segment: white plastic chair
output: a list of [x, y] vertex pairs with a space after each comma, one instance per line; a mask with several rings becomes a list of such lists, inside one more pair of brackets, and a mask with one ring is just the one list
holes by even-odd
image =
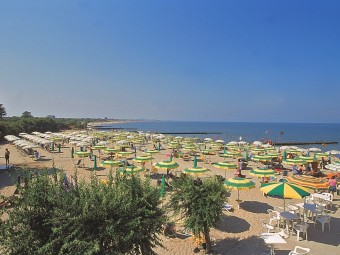
[[271, 209], [268, 209], [267, 211], [269, 215], [270, 219], [270, 223], [268, 224], [272, 225], [273, 222], [275, 222], [277, 226], [278, 227], [279, 227], [281, 222], [281, 218], [279, 212], [275, 211]]
[[261, 223], [263, 228], [265, 231], [265, 232], [270, 233], [275, 233], [275, 226], [274, 226], [270, 224], [266, 223], [264, 219], [261, 219]]
[[329, 231], [330, 229], [330, 224], [331, 216], [329, 215], [317, 215], [315, 222], [320, 222], [322, 225], [322, 232], [324, 232], [324, 226], [327, 222], [329, 226]]
[[307, 230], [309, 225], [306, 223], [302, 223], [300, 224], [296, 224], [294, 227], [294, 229], [297, 233], [297, 241], [299, 241], [300, 233], [301, 233], [306, 236], [306, 242], [308, 239], [307, 234]]
[[295, 246], [294, 250], [289, 253], [288, 255], [304, 255], [309, 253], [310, 251], [310, 249], [309, 248], [305, 248], [300, 246]]

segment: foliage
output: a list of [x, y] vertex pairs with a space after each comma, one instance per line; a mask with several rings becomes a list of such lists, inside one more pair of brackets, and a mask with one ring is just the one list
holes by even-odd
[[173, 210], [177, 215], [181, 215], [184, 219], [184, 224], [186, 228], [191, 229], [196, 236], [204, 236], [206, 241], [207, 253], [211, 252], [211, 244], [209, 232], [211, 227], [215, 226], [222, 213], [222, 207], [227, 198], [228, 193], [222, 181], [215, 177], [202, 180], [198, 178], [196, 179], [186, 175], [173, 182], [174, 189], [171, 195], [169, 204], [167, 206], [168, 210]]
[[0, 230], [0, 245], [5, 248], [6, 254], [13, 255], [41, 255], [58, 254], [63, 255], [86, 254], [90, 255], [123, 254], [155, 254], [151, 249], [160, 244], [157, 236], [161, 231], [165, 219], [162, 211], [159, 207], [159, 191], [150, 185], [148, 181], [143, 182], [140, 178], [134, 176], [128, 177], [117, 174], [114, 178], [110, 172], [108, 184], [103, 184], [94, 176], [90, 183], [78, 182], [76, 175], [71, 181], [61, 175], [57, 178], [52, 178], [46, 174], [38, 175], [31, 179], [12, 209], [5, 209], [9, 219], [1, 223]]
[[7, 115], [5, 107], [4, 108], [3, 104], [0, 104], [0, 119], [1, 119], [5, 116]]
[[24, 118], [33, 118], [32, 114], [31, 113], [31, 112], [26, 111], [24, 112], [23, 112], [21, 117]]
[[9, 118], [2, 118], [0, 121], [0, 139], [6, 135], [17, 135], [22, 132], [29, 133], [34, 131], [41, 132], [51, 131], [52, 132], [56, 132], [67, 129], [80, 128], [84, 128], [88, 125], [86, 124], [92, 120], [90, 119], [77, 119], [55, 118], [56, 119], [49, 118], [29, 117], [25, 118], [17, 117], [11, 117]]

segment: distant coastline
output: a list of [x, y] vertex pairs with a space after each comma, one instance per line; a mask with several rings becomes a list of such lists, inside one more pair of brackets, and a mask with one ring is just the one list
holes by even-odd
[[145, 122], [157, 122], [161, 120], [138, 119], [107, 119], [109, 120], [104, 120], [100, 121], [90, 122], [87, 124], [87, 128], [95, 128], [100, 127], [105, 125], [122, 124], [128, 123]]

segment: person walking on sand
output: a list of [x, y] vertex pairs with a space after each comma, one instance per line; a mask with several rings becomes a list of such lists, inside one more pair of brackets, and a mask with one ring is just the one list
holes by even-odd
[[6, 166], [9, 165], [9, 159], [10, 153], [7, 147], [5, 150], [5, 156]]

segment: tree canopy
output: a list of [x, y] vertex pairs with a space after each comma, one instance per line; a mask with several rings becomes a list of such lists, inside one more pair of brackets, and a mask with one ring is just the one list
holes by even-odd
[[0, 119], [7, 115], [5, 107], [4, 108], [3, 104], [0, 104]]
[[210, 228], [214, 226], [220, 218], [222, 212], [223, 204], [227, 199], [228, 192], [224, 186], [223, 181], [216, 177], [214, 178], [209, 178], [202, 180], [199, 178], [194, 179], [193, 177], [184, 175], [179, 179], [172, 183], [174, 188], [170, 196], [170, 201], [167, 207], [169, 210], [173, 210], [177, 215], [183, 216], [185, 227], [191, 230], [195, 236], [202, 236], [205, 238], [207, 253], [211, 253]]
[[90, 183], [78, 182], [76, 176], [70, 179], [62, 174], [58, 177], [52, 178], [46, 174], [39, 174], [30, 179], [26, 188], [22, 190], [20, 198], [15, 202], [12, 209], [7, 209], [4, 213], [8, 214], [8, 220], [3, 221], [0, 227], [0, 244], [5, 250], [5, 254], [14, 255], [57, 255], [85, 254], [92, 255], [121, 254], [155, 254], [152, 248], [160, 244], [157, 234], [161, 233], [165, 218], [163, 212], [159, 206], [159, 190], [150, 185], [149, 181], [143, 181], [137, 176], [122, 176], [118, 174], [114, 177], [110, 173], [108, 184], [103, 184], [94, 176]]

